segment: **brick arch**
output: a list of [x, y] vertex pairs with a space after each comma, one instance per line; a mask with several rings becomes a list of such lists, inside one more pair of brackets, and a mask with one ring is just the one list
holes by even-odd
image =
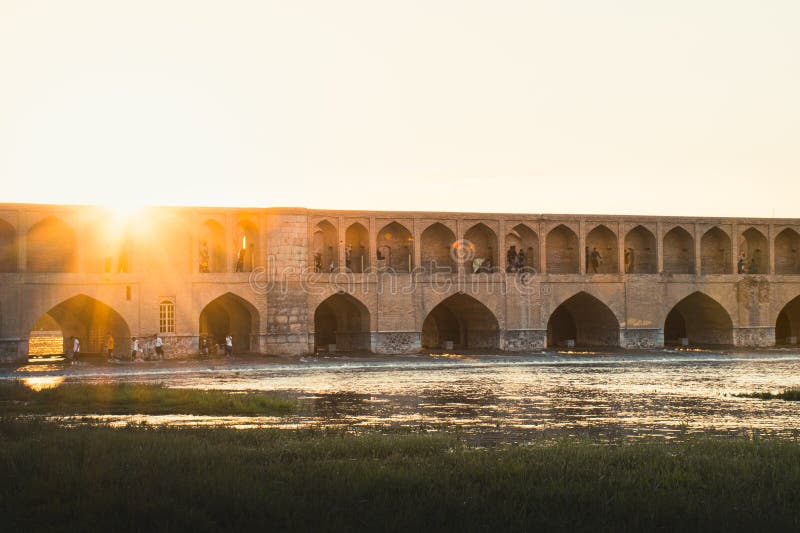
[[414, 249], [413, 234], [405, 225], [398, 221], [394, 220], [386, 224], [377, 232], [376, 239], [376, 247], [377, 253], [381, 255], [378, 261], [378, 268], [384, 267], [389, 269], [394, 272], [403, 273], [409, 272], [413, 269], [414, 263], [413, 255]]
[[456, 242], [455, 232], [445, 224], [439, 222], [435, 222], [428, 225], [421, 233], [420, 238], [421, 264], [426, 273], [443, 272], [455, 272], [457, 269], [453, 247]]
[[65, 351], [71, 350], [67, 340], [72, 336], [76, 336], [80, 339], [82, 353], [103, 353], [108, 332], [112, 334], [115, 340], [114, 355], [128, 355], [132, 333], [128, 321], [122, 314], [102, 300], [81, 292], [66, 297], [53, 297], [44, 302], [40, 302], [32, 313], [27, 316], [23, 326], [23, 337], [28, 337], [42, 317], [48, 316], [58, 324], [63, 334]]
[[346, 292], [336, 292], [321, 301], [315, 308], [312, 317], [315, 351], [329, 351], [330, 345], [336, 345], [336, 352], [365, 352], [371, 350], [372, 315], [369, 309], [363, 302]]
[[663, 322], [664, 340], [666, 345], [677, 344], [679, 339], [686, 338], [690, 345], [733, 345], [733, 314], [717, 300], [702, 291], [694, 291], [679, 300], [669, 307]]
[[[455, 284], [449, 284], [447, 290], [434, 290], [426, 291], [423, 298], [422, 319], [434, 308], [443, 301], [458, 294], [464, 294], [479, 301], [483, 305], [487, 307], [498, 322], [501, 329], [505, 329], [505, 300], [495, 295], [491, 295], [487, 298], [479, 293], [461, 290]], [[418, 322], [416, 326], [421, 327], [421, 322]]]
[[789, 227], [785, 227], [774, 237], [775, 269], [775, 273], [781, 275], [796, 275], [800, 274], [800, 234], [793, 228]]
[[545, 243], [546, 251], [546, 270], [548, 274], [576, 274], [580, 272], [580, 259], [583, 254], [579, 249], [579, 241], [578, 234], [566, 224], [559, 224], [551, 229], [547, 234]]
[[774, 321], [775, 327], [775, 345], [790, 344], [796, 345], [800, 339], [800, 294], [797, 294], [779, 307]]
[[27, 233], [27, 254], [26, 267], [28, 272], [76, 272], [78, 267], [76, 250], [77, 244], [76, 233], [73, 227], [57, 216], [48, 216], [31, 226]]
[[663, 272], [670, 274], [693, 274], [695, 269], [696, 260], [695, 253], [695, 246], [693, 234], [683, 226], [678, 224], [672, 227], [663, 234]]
[[224, 345], [225, 337], [230, 334], [233, 338], [234, 352], [247, 352], [258, 351], [258, 343], [256, 338], [260, 329], [260, 314], [256, 306], [247, 299], [231, 291], [220, 291], [222, 294], [210, 300], [202, 307], [198, 318], [199, 324], [198, 330], [201, 337], [211, 337], [210, 344]]
[[7, 273], [16, 272], [18, 268], [18, 245], [16, 228], [9, 222], [0, 217], [0, 273]]
[[353, 221], [347, 227], [345, 234], [345, 267], [351, 272], [358, 273], [362, 273], [369, 270], [371, 264], [369, 236], [369, 231], [365, 225], [358, 221]]
[[623, 271], [626, 273], [636, 274], [640, 273], [645, 274], [657, 273], [657, 251], [656, 238], [654, 233], [644, 225], [637, 225], [628, 231], [625, 237], [625, 249]]
[[547, 345], [553, 347], [564, 346], [568, 340], [572, 339], [576, 346], [619, 346], [620, 336], [620, 320], [616, 313], [600, 299], [586, 291], [580, 291], [563, 300], [553, 311], [547, 319]]
[[586, 240], [586, 246], [588, 250], [587, 259], [587, 273], [594, 273], [594, 263], [592, 260], [592, 254], [596, 253], [600, 254], [596, 265], [597, 273], [619, 273], [619, 262], [618, 258], [619, 252], [618, 237], [616, 232], [611, 229], [606, 225], [601, 223], [596, 225], [587, 233]]
[[731, 256], [732, 248], [730, 235], [725, 229], [715, 226], [708, 229], [701, 237], [701, 274], [728, 274], [733, 273]]
[[426, 315], [421, 328], [422, 342], [422, 348], [445, 348], [448, 341], [453, 343], [453, 347], [475, 349], [498, 349], [500, 340], [500, 325], [497, 316], [491, 309], [478, 299], [461, 291], [441, 299]]

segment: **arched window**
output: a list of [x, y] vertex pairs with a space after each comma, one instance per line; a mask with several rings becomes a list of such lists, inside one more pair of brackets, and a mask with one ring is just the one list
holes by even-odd
[[159, 331], [162, 333], [175, 333], [175, 305], [173, 301], [169, 300], [162, 300], [159, 306]]

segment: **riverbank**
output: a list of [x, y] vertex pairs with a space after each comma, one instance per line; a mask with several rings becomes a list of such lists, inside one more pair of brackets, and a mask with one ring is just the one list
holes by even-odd
[[532, 530], [567, 531], [635, 530], [733, 531], [742, 530], [796, 530], [800, 522], [800, 445], [791, 441], [774, 439], [695, 439], [678, 443], [654, 440], [608, 444], [572, 439], [480, 448], [468, 445], [456, 432], [370, 430], [361, 432], [252, 430], [134, 426], [117, 429], [100, 426], [61, 427], [51, 423], [5, 419], [0, 422], [0, 496], [4, 509], [4, 524], [11, 530], [185, 530], [202, 531], [270, 529], [284, 531]]
[[180, 414], [212, 416], [217, 415], [238, 415], [249, 416], [264, 415], [277, 416], [291, 414], [296, 410], [297, 401], [264, 392], [251, 392], [233, 393], [225, 391], [169, 388], [159, 384], [127, 383], [52, 383], [44, 382], [40, 384], [11, 381], [0, 383], [0, 411], [5, 415], [34, 414], [63, 415], [115, 415], [138, 414], [149, 415]]

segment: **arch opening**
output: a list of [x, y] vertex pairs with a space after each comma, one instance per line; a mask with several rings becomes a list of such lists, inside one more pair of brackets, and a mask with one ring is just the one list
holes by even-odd
[[511, 272], [522, 270], [538, 272], [539, 268], [539, 240], [537, 234], [525, 224], [518, 224], [512, 228], [512, 231], [506, 235], [506, 271]]
[[725, 346], [733, 344], [732, 322], [728, 313], [720, 303], [703, 293], [696, 292], [683, 299], [674, 306], [667, 315], [664, 326], [664, 343], [668, 346], [684, 345], [699, 346]]
[[652, 232], [651, 232], [640, 224], [627, 233], [625, 240], [624, 262], [624, 269], [625, 273], [634, 274], [652, 274], [657, 272], [657, 254], [656, 239]]
[[464, 238], [467, 249], [465, 264], [464, 263], [465, 272], [472, 273], [485, 273], [494, 272], [497, 266], [497, 236], [489, 227], [482, 223], [478, 223], [473, 226], [465, 233]]
[[377, 237], [377, 263], [379, 268], [387, 268], [398, 273], [409, 273], [413, 268], [413, 249], [414, 247], [413, 238], [409, 230], [404, 226], [397, 222], [392, 222], [381, 229]]
[[797, 232], [790, 228], [786, 228], [777, 235], [774, 242], [775, 252], [775, 273], [783, 275], [795, 275], [800, 274], [800, 236]]
[[[209, 302], [201, 311], [199, 323], [199, 330], [201, 339], [206, 338], [209, 347], [216, 348], [217, 354], [224, 351], [226, 336], [230, 334], [233, 338], [233, 353], [249, 353], [257, 350], [257, 343], [254, 337], [258, 333], [259, 317], [257, 309], [251, 304], [242, 298], [231, 293], [227, 293]], [[252, 349], [255, 344], [256, 350]]]
[[29, 356], [71, 354], [73, 347], [71, 338], [78, 337], [81, 355], [104, 355], [109, 333], [114, 339], [113, 355], [126, 357], [130, 355], [130, 345], [131, 335], [129, 327], [121, 315], [108, 305], [86, 295], [77, 295], [54, 306], [36, 320], [29, 334]]
[[753, 228], [750, 228], [741, 234], [739, 241], [739, 252], [740, 256], [737, 260], [737, 272], [751, 274], [764, 274], [769, 273], [769, 246], [766, 237], [759, 231]]
[[579, 260], [579, 243], [578, 238], [574, 231], [563, 225], [559, 225], [548, 233], [546, 240], [546, 263], [547, 273], [558, 274], [574, 274], [579, 273], [580, 269]]
[[599, 225], [592, 230], [586, 237], [586, 273], [619, 273], [618, 246], [617, 235], [604, 225]]
[[611, 309], [598, 299], [584, 292], [579, 292], [565, 301], [557, 307], [548, 320], [547, 331], [547, 341], [548, 347], [565, 347], [571, 344], [577, 347], [619, 347], [619, 323]]
[[234, 249], [237, 250], [234, 272], [252, 272], [258, 264], [259, 250], [259, 233], [256, 225], [252, 222], [248, 220], [242, 220], [237, 224], [236, 231], [234, 238]]
[[694, 247], [694, 240], [690, 234], [681, 227], [677, 226], [665, 234], [663, 242], [663, 272], [673, 274], [693, 274], [695, 270]]
[[347, 228], [345, 238], [345, 260], [347, 271], [357, 273], [364, 273], [369, 267], [369, 255], [368, 251], [369, 241], [369, 235], [367, 230], [361, 223], [353, 223]]
[[732, 273], [731, 259], [731, 241], [729, 236], [718, 227], [713, 227], [704, 234], [701, 240], [701, 273], [705, 275], [710, 274], [728, 274]]
[[327, 273], [336, 272], [339, 266], [337, 229], [328, 220], [323, 220], [314, 226], [312, 238], [312, 252], [313, 256], [312, 263], [315, 272], [323, 272]]
[[453, 258], [453, 247], [456, 241], [454, 233], [446, 226], [440, 223], [435, 223], [424, 230], [421, 236], [421, 243], [422, 267], [426, 273], [451, 273], [456, 272], [457, 266]]
[[18, 267], [18, 256], [16, 230], [12, 225], [3, 220], [0, 220], [0, 273], [12, 273], [17, 271]]
[[225, 272], [227, 268], [225, 245], [225, 234], [224, 229], [221, 224], [213, 220], [208, 220], [201, 227], [199, 248], [200, 252], [200, 260], [199, 271], [202, 273], [218, 273]]
[[800, 295], [785, 305], [779, 313], [776, 321], [775, 332], [776, 345], [796, 345], [800, 336]]
[[370, 314], [366, 306], [351, 295], [343, 294], [335, 294], [326, 299], [318, 305], [314, 315], [314, 340], [315, 352], [370, 352]]
[[434, 307], [428, 314], [423, 323], [421, 344], [424, 349], [446, 349], [451, 342], [454, 349], [499, 349], [499, 325], [497, 319], [490, 309], [473, 297], [465, 294], [456, 294], [447, 298]]
[[28, 272], [47, 273], [71, 273], [76, 271], [77, 267], [76, 254], [76, 242], [75, 233], [72, 228], [60, 219], [52, 216], [44, 219], [29, 229], [27, 236], [27, 268]]

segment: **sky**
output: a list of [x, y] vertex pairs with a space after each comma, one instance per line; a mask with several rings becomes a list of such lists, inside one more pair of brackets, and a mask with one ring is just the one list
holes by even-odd
[[628, 0], [501, 1], [435, 0], [393, 2], [373, 0], [216, 1], [0, 0], [0, 202], [140, 205], [293, 206], [342, 209], [784, 217], [800, 217], [800, 1], [674, 0], [667, 2]]

